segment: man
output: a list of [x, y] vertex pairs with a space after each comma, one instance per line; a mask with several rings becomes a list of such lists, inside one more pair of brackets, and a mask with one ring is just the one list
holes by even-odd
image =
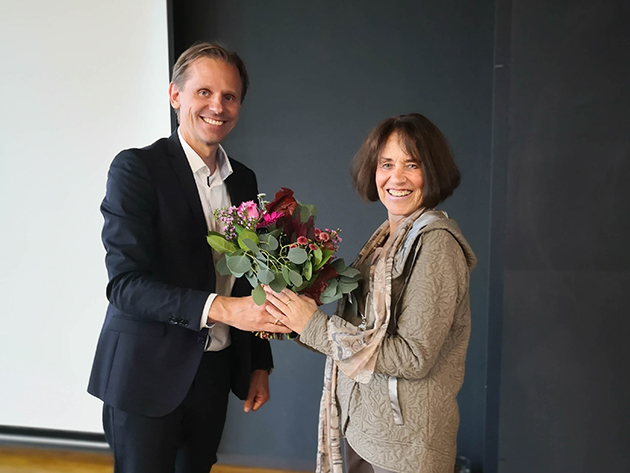
[[268, 376], [273, 364], [268, 342], [255, 337], [250, 331], [290, 332], [288, 328], [274, 325], [275, 319], [248, 297], [228, 297], [249, 295], [248, 282], [220, 275], [214, 269], [217, 257], [204, 240], [208, 230], [216, 228], [212, 213], [215, 208], [257, 199], [256, 175], [248, 168], [227, 156], [220, 143], [235, 126], [248, 84], [246, 69], [238, 55], [215, 44], [205, 43], [188, 48], [176, 62], [169, 90], [171, 104], [178, 116], [180, 126], [175, 133], [145, 148], [125, 150], [116, 156], [109, 171], [106, 194], [100, 210], [104, 216], [103, 240], [109, 277], [107, 292], [109, 305], [96, 353], [88, 391], [104, 401], [103, 422], [106, 436], [115, 456], [115, 472], [180, 473], [207, 473], [214, 463], [223, 428], [230, 389], [245, 402], [244, 411], [256, 410], [269, 399]]

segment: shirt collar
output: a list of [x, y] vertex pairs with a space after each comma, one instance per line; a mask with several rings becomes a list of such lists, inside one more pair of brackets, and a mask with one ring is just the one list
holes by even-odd
[[[201, 170], [205, 172], [209, 172], [208, 168], [201, 158], [187, 142], [186, 142], [181, 133], [180, 128], [177, 129], [178, 136], [183, 149], [192, 171], [194, 174]], [[222, 146], [219, 144], [216, 157], [217, 166], [220, 180], [223, 181], [232, 174], [233, 170], [228, 158], [227, 154]]]

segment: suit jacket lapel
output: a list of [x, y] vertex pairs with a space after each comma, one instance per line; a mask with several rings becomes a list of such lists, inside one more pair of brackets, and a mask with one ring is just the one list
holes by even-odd
[[170, 162], [177, 177], [181, 184], [184, 194], [192, 209], [195, 219], [195, 223], [201, 235], [207, 234], [207, 226], [197, 187], [190, 166], [178, 137], [177, 130], [168, 139], [168, 147], [171, 157]]
[[227, 188], [228, 193], [230, 198], [231, 205], [236, 205], [237, 207], [241, 203], [245, 201], [250, 200], [248, 197], [247, 189], [244, 189], [242, 185], [239, 185], [239, 179], [238, 172], [234, 165], [232, 167], [234, 171], [224, 182]]

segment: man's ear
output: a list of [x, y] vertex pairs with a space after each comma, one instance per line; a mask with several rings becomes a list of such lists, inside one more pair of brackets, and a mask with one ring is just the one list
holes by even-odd
[[169, 92], [170, 102], [173, 109], [177, 110], [180, 108], [180, 104], [179, 99], [180, 92], [177, 86], [172, 82], [169, 85]]

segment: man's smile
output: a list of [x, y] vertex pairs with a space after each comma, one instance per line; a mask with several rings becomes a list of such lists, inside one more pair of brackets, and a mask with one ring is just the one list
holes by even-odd
[[220, 126], [227, 122], [225, 121], [220, 120], [216, 120], [209, 118], [201, 117], [203, 121], [209, 124], [214, 125]]

